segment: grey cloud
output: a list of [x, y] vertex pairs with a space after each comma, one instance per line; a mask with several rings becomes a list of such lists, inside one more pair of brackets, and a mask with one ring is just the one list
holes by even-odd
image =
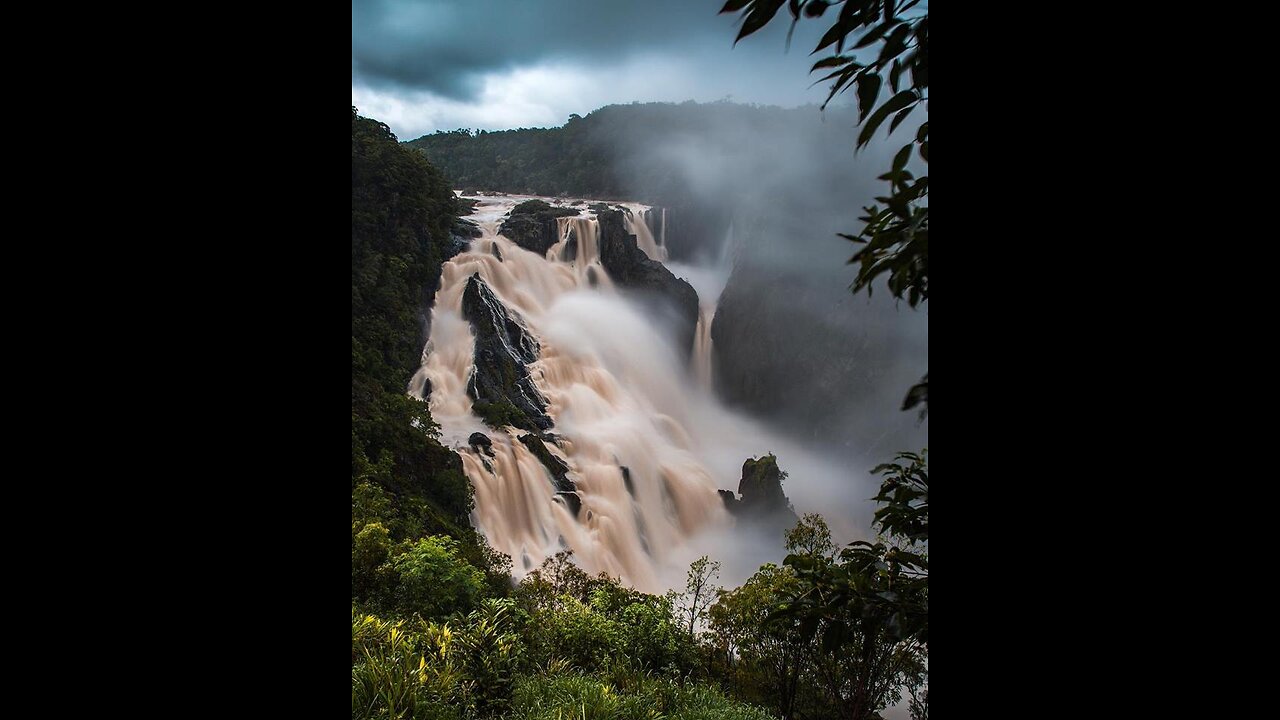
[[426, 91], [448, 99], [467, 101], [476, 97], [483, 75], [543, 62], [567, 62], [586, 66], [615, 65], [642, 54], [716, 59], [708, 65], [690, 65], [690, 72], [723, 73], [724, 67], [767, 58], [776, 73], [778, 66], [808, 69], [807, 53], [821, 30], [816, 22], [803, 22], [797, 27], [795, 46], [784, 58], [785, 17], [732, 49], [736, 18], [718, 15], [720, 0], [658, 0], [647, 2], [602, 2], [598, 0], [546, 0], [540, 3], [523, 0], [354, 0], [352, 7], [352, 85]]

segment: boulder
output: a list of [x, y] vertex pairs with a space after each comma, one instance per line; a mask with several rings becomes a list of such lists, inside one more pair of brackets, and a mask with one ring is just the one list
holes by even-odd
[[473, 450], [486, 453], [492, 456], [492, 440], [486, 435], [479, 432], [475, 432], [468, 438], [468, 443]]

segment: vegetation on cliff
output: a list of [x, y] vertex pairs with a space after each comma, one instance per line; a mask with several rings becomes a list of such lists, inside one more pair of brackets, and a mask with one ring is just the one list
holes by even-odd
[[[352, 718], [646, 718], [865, 718], [923, 683], [927, 642], [927, 557], [915, 545], [927, 542], [927, 478], [923, 457], [884, 470], [882, 530], [887, 536], [875, 545], [856, 545], [837, 554], [821, 519], [807, 516], [789, 534], [786, 566], [765, 565], [743, 588], [726, 592], [714, 585], [716, 563], [705, 557], [693, 564], [685, 591], [658, 596], [627, 589], [612, 578], [587, 576], [561, 552], [516, 585], [509, 574], [510, 559], [490, 551], [468, 522], [473, 496], [456, 454], [441, 445], [428, 406], [404, 392], [419, 359], [425, 311], [445, 260], [458, 249], [460, 207], [442, 176], [421, 155], [399, 145], [387, 127], [352, 111]], [[744, 490], [780, 495], [781, 470], [766, 457], [744, 468]], [[503, 318], [489, 318], [518, 356], [528, 351]]]

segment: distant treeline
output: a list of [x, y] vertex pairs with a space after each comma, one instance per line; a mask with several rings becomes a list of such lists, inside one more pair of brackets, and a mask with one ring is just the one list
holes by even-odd
[[501, 131], [467, 130], [441, 131], [405, 143], [422, 151], [458, 188], [555, 196], [562, 194], [607, 199], [626, 199], [668, 205], [688, 191], [688, 178], [673, 150], [685, 142], [704, 149], [716, 145], [727, 151], [751, 150], [734, 146], [739, 138], [784, 133], [803, 123], [812, 123], [819, 112], [813, 106], [789, 109], [722, 102], [702, 104], [690, 101], [682, 103], [638, 103], [606, 106], [584, 116], [571, 115], [564, 126], [550, 129], [532, 128]]

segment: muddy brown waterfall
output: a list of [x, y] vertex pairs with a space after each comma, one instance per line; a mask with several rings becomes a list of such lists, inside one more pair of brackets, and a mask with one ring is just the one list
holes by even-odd
[[[593, 211], [556, 219], [557, 238], [545, 254], [531, 252], [498, 233], [503, 217], [524, 197], [484, 196], [471, 219], [483, 230], [467, 250], [444, 264], [422, 363], [408, 390], [419, 398], [426, 392], [444, 444], [458, 451], [475, 490], [474, 524], [494, 548], [513, 557], [513, 574], [519, 578], [562, 549], [573, 549], [575, 562], [592, 574], [603, 571], [641, 590], [660, 591], [681, 582], [689, 561], [700, 554], [738, 551], [721, 545], [732, 522], [716, 490], [736, 488], [743, 459], [774, 451], [782, 462], [822, 464], [761, 426], [722, 407], [710, 392], [710, 324], [719, 287], [702, 300], [693, 357], [679, 347], [653, 305], [617, 286], [600, 261], [600, 230]], [[476, 399], [467, 393], [476, 371], [476, 335], [462, 312], [464, 291], [474, 274], [537, 343], [537, 358], [526, 367], [554, 425], [545, 433], [487, 426], [475, 412]], [[667, 254], [649, 230], [645, 206], [625, 203], [625, 223], [637, 246], [652, 260], [662, 261]], [[702, 291], [699, 268], [670, 267]], [[484, 433], [493, 445], [472, 446], [473, 433]], [[568, 468], [558, 481], [548, 466]]]

